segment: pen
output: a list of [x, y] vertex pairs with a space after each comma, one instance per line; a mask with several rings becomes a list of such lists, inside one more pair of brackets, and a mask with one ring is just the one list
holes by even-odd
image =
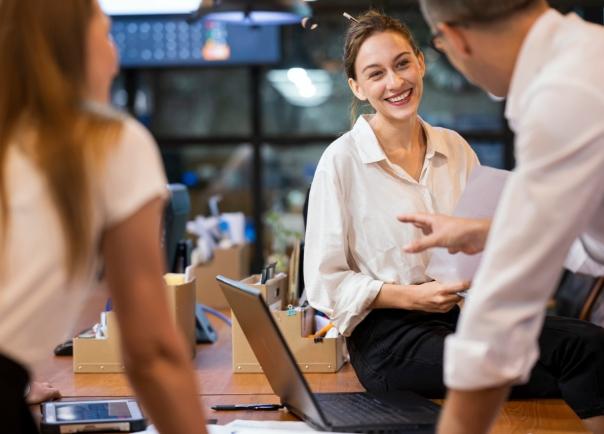
[[320, 330], [315, 333], [313, 337], [315, 338], [324, 337], [326, 334], [334, 325], [333, 323], [329, 323]]
[[236, 404], [234, 405], [217, 405], [211, 406], [211, 409], [218, 411], [227, 411], [250, 410], [267, 411], [283, 409], [283, 405], [277, 404]]

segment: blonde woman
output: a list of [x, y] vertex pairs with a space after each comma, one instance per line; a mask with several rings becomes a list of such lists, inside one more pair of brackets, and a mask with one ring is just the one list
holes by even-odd
[[165, 174], [153, 139], [138, 123], [113, 112], [105, 105], [117, 66], [116, 52], [109, 35], [110, 23], [95, 0], [1, 0], [0, 5], [0, 389], [2, 393], [0, 410], [3, 432], [32, 433], [37, 431], [24, 398], [29, 369], [52, 354], [52, 347], [68, 333], [89, 290], [96, 285], [94, 277], [101, 261], [104, 265], [107, 281], [120, 323], [126, 372], [144, 408], [161, 433], [205, 433], [194, 372], [183, 340], [169, 320], [162, 279], [163, 260], [159, 243], [160, 219], [165, 196]]

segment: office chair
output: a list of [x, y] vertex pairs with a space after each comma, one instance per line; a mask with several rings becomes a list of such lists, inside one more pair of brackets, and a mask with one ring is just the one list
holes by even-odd
[[[590, 290], [586, 298], [580, 313], [579, 315], [579, 319], [595, 322], [595, 318], [592, 318], [592, 314], [594, 311], [594, 307], [596, 307], [596, 303], [601, 300], [604, 295], [604, 277], [599, 277], [596, 281]], [[600, 326], [604, 326], [604, 323], [599, 323]]]
[[554, 297], [555, 305], [553, 311], [556, 315], [580, 319], [588, 321], [592, 321], [592, 315], [596, 306], [604, 295], [604, 277], [596, 277], [578, 273], [573, 273], [565, 269]]

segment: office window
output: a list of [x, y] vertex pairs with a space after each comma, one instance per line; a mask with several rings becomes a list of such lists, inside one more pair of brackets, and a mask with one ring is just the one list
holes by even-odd
[[[317, 14], [316, 20], [321, 24], [314, 32], [306, 32], [296, 27], [284, 30], [284, 62], [276, 67], [267, 69], [262, 85], [263, 119], [264, 133], [270, 136], [311, 136], [338, 135], [348, 130], [351, 126], [350, 107], [354, 97], [348, 86], [342, 59], [344, 38], [348, 22], [338, 13]], [[426, 70], [424, 81], [424, 92], [420, 113], [430, 123], [464, 132], [471, 131], [499, 131], [503, 128], [501, 103], [492, 100], [481, 90], [467, 82], [449, 63], [446, 58], [428, 46], [430, 33], [419, 11], [409, 8], [403, 11], [393, 11], [392, 15], [403, 20], [410, 28], [425, 56]], [[366, 105], [364, 111], [372, 111]]]
[[265, 169], [263, 180], [264, 188], [271, 200], [269, 202], [274, 210], [281, 210], [289, 212], [300, 212], [307, 191], [312, 181], [317, 164], [323, 152], [329, 143], [308, 143], [301, 146], [286, 146], [264, 145], [262, 151], [262, 156]]
[[250, 83], [248, 71], [244, 68], [223, 68], [219, 69], [179, 70], [155, 71], [152, 78], [153, 86], [148, 86], [149, 92], [153, 91], [151, 104], [153, 105], [151, 127], [154, 134], [165, 137], [213, 137], [247, 135], [251, 134], [250, 113], [252, 109], [250, 98]]
[[470, 140], [470, 143], [482, 165], [503, 169], [505, 169], [505, 147], [501, 142], [474, 141]]
[[183, 146], [175, 149], [164, 147], [162, 151], [162, 155], [168, 176], [170, 182], [180, 182], [188, 186], [191, 197], [192, 207], [192, 215], [209, 215], [208, 201], [212, 195], [221, 195], [220, 209], [225, 212], [233, 212], [240, 211], [248, 216], [252, 214], [251, 175], [252, 147], [248, 144], [232, 145], [218, 145], [212, 146]]

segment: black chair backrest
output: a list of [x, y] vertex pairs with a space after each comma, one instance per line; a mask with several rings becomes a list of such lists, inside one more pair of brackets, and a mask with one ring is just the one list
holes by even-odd
[[591, 315], [594, 305], [604, 290], [604, 277], [596, 277], [578, 273], [573, 273], [567, 270], [563, 274], [559, 285], [555, 295], [555, 314], [585, 320], [590, 320]]

